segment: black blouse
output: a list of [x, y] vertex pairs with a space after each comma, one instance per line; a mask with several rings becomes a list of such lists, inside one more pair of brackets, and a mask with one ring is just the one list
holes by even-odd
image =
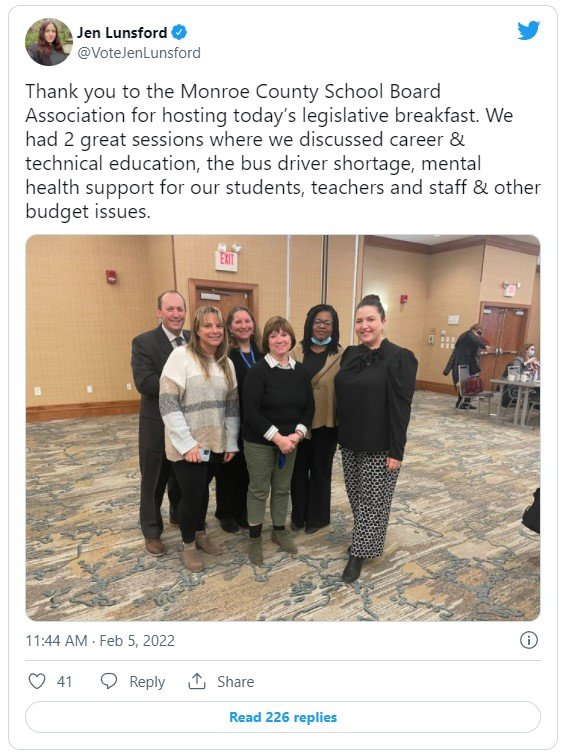
[[335, 387], [338, 410], [338, 442], [347, 449], [376, 453], [385, 452], [393, 459], [402, 460], [406, 441], [406, 433], [409, 422], [417, 369], [417, 359], [411, 351], [400, 347], [384, 339], [378, 349], [372, 350], [364, 345], [348, 347], [342, 355], [341, 366], [335, 378]]
[[[229, 350], [228, 357], [232, 360], [235, 370], [237, 382], [240, 405], [241, 426], [242, 428], [243, 412], [243, 405], [242, 401], [244, 381], [250, 369], [251, 369], [242, 355], [239, 349], [234, 348]], [[254, 357], [254, 363], [262, 359], [264, 355], [257, 348], [253, 340], [251, 344]], [[244, 355], [248, 361], [252, 360], [249, 353], [244, 353]]]

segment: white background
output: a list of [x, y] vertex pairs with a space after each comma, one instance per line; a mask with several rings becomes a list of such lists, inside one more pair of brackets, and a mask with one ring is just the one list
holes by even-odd
[[[9, 394], [10, 514], [10, 743], [18, 748], [287, 748], [523, 749], [552, 747], [556, 737], [557, 551], [553, 514], [541, 538], [541, 616], [533, 623], [257, 623], [94, 625], [31, 623], [25, 616], [25, 489], [24, 364], [25, 241], [35, 233], [91, 233], [164, 234], [219, 233], [225, 229], [247, 233], [336, 234], [534, 234], [541, 242], [542, 345], [552, 345], [541, 354], [545, 388], [554, 402], [557, 355], [556, 120], [556, 15], [546, 6], [416, 6], [368, 8], [352, 7], [120, 7], [17, 6], [9, 18], [10, 116], [9, 268], [10, 380]], [[84, 86], [159, 83], [177, 86], [184, 80], [214, 86], [255, 84], [263, 81], [282, 86], [320, 85], [332, 81], [364, 86], [383, 81], [423, 87], [441, 81], [442, 101], [412, 100], [407, 107], [423, 110], [448, 104], [457, 109], [504, 106], [516, 116], [511, 128], [473, 132], [474, 151], [483, 153], [491, 175], [543, 184], [539, 197], [385, 198], [250, 199], [168, 201], [153, 204], [150, 223], [83, 221], [65, 224], [24, 221], [23, 116], [30, 104], [22, 84], [33, 81], [56, 87], [70, 82]], [[33, 702], [58, 698], [95, 701], [184, 699], [185, 682], [197, 670], [212, 679], [222, 673], [256, 677], [256, 694], [240, 693], [235, 700], [302, 701], [388, 700], [531, 701], [541, 710], [541, 725], [530, 734], [398, 735], [259, 735], [122, 735], [36, 734], [25, 726], [25, 711]], [[29, 59], [22, 43], [27, 27], [47, 13], [72, 27], [106, 28], [162, 27], [184, 22], [190, 33], [184, 44], [201, 46], [202, 58], [197, 62], [81, 61], [75, 55], [58, 68], [41, 70]], [[146, 632], [175, 632], [177, 648], [147, 654], [117, 650], [25, 649], [27, 634], [112, 633]], [[162, 694], [130, 694], [125, 689], [99, 690], [99, 669], [108, 665], [121, 675], [159, 673], [171, 682]], [[557, 425], [555, 413], [541, 420], [543, 501], [556, 502]], [[82, 682], [70, 692], [32, 691], [26, 677], [37, 668], [36, 660], [42, 660], [42, 668], [71, 674]], [[213, 649], [228, 636], [239, 658], [214, 664]], [[517, 21], [541, 20], [535, 41], [518, 41]], [[541, 640], [535, 650], [523, 650], [518, 639], [525, 630], [533, 630]], [[310, 657], [307, 649], [316, 648], [314, 666], [297, 662]], [[345, 659], [371, 660], [365, 664], [345, 665]], [[159, 40], [157, 47], [175, 46], [173, 40]], [[258, 665], [257, 660], [297, 660]], [[408, 666], [399, 660], [422, 660]], [[103, 38], [91, 43], [110, 46]], [[89, 661], [75, 663], [82, 653]]]

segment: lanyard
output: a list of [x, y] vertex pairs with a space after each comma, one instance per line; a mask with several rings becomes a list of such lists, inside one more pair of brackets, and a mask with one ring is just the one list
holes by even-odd
[[244, 352], [240, 351], [241, 356], [248, 368], [250, 368], [254, 365], [256, 361], [254, 355], [252, 347], [250, 347], [250, 360], [248, 360]]

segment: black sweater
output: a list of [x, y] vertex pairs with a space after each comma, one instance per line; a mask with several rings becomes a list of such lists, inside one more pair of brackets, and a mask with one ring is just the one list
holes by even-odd
[[269, 445], [270, 443], [264, 436], [271, 426], [276, 426], [282, 435], [288, 435], [294, 432], [297, 425], [301, 424], [310, 428], [314, 412], [314, 401], [310, 378], [302, 365], [298, 361], [293, 369], [271, 368], [265, 359], [261, 359], [246, 375], [243, 390], [244, 419], [242, 433], [244, 441]]
[[335, 387], [338, 410], [338, 440], [343, 448], [374, 453], [385, 452], [393, 459], [403, 460], [404, 450], [417, 369], [417, 361], [413, 353], [384, 339], [379, 348], [372, 350], [364, 345], [348, 347], [342, 356], [341, 367], [335, 378]]

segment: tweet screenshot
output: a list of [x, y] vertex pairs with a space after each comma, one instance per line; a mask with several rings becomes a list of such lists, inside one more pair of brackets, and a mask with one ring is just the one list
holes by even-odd
[[[7, 662], [6, 751], [360, 751], [554, 751], [558, 746], [557, 325], [557, 14], [547, 5], [193, 5], [35, 5], [26, 2], [8, 10], [8, 247], [4, 267], [9, 316]], [[540, 529], [540, 493], [545, 503], [546, 528]]]

